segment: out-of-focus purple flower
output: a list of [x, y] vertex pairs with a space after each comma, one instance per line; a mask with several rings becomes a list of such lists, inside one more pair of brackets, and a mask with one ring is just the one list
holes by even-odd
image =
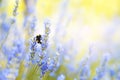
[[35, 12], [35, 5], [37, 1], [35, 0], [30, 0], [32, 1], [26, 0], [25, 1], [27, 13], [31, 14]]
[[109, 69], [109, 73], [112, 78], [115, 74], [115, 71], [113, 69]]
[[106, 66], [107, 62], [109, 61], [111, 56], [110, 55], [109, 53], [105, 53], [103, 56], [102, 60], [103, 58], [103, 60], [101, 64], [101, 66]]
[[10, 50], [7, 46], [4, 45], [2, 48], [3, 53], [4, 53], [7, 58], [8, 63], [10, 60], [11, 62], [11, 60], [14, 56], [14, 50]]
[[34, 48], [36, 44], [36, 42], [31, 40], [30, 41], [30, 50], [34, 50]]
[[25, 16], [24, 19], [23, 26], [25, 27], [27, 24], [28, 20], [28, 16]]
[[120, 73], [118, 73], [116, 80], [120, 80]]
[[4, 22], [0, 25], [2, 26], [2, 30], [6, 32], [8, 32], [8, 31], [10, 27], [10, 25], [8, 23]]
[[120, 70], [119, 68], [116, 76], [116, 80], [120, 80]]
[[31, 22], [31, 26], [30, 24], [31, 28], [31, 29], [35, 29], [36, 25], [36, 21], [37, 21], [36, 17], [33, 17], [32, 21]]
[[51, 25], [49, 21], [48, 20], [44, 22], [45, 28], [45, 33], [46, 34], [42, 35], [42, 45], [41, 43], [42, 50], [46, 50], [46, 49], [48, 46], [48, 40], [50, 32], [50, 25]]
[[3, 71], [0, 71], [0, 80], [7, 80], [6, 76], [4, 75], [5, 71], [3, 74]]
[[2, 50], [7, 59], [8, 63], [9, 63], [12, 59], [17, 58], [18, 61], [22, 61], [20, 60], [25, 57], [23, 57], [25, 50], [25, 48], [24, 41], [20, 39], [18, 40], [16, 40], [14, 41], [12, 47], [11, 45], [11, 49], [9, 46], [5, 45], [3, 45]]
[[67, 65], [68, 71], [74, 72], [72, 73], [78, 72], [75, 70], [77, 70], [73, 64], [74, 63], [70, 63]]
[[43, 61], [41, 64], [41, 67], [42, 75], [44, 75], [48, 68], [48, 66], [47, 62]]
[[14, 42], [13, 46], [17, 47], [17, 49], [19, 53], [23, 53], [25, 49], [25, 47], [24, 40], [22, 39], [16, 39], [18, 40], [14, 40]]
[[0, 15], [0, 19], [4, 21], [5, 20], [7, 15], [5, 14], [7, 13], [3, 13]]
[[57, 80], [65, 80], [65, 76], [62, 74], [58, 76]]
[[105, 69], [103, 68], [97, 68], [96, 72], [97, 74], [97, 78], [100, 79], [105, 75]]
[[107, 71], [107, 65], [109, 58], [110, 60], [110, 56], [107, 52], [107, 54], [104, 54], [102, 59], [103, 59], [101, 63], [101, 66], [100, 67], [96, 69], [96, 75], [97, 73], [96, 78], [98, 79], [102, 79], [105, 75]]
[[94, 80], [101, 80], [95, 76], [93, 79]]
[[81, 69], [80, 76], [80, 80], [88, 80], [88, 79], [90, 75], [90, 69], [88, 65], [86, 65]]
[[49, 71], [53, 71], [55, 69], [56, 65], [56, 61], [54, 59], [50, 59], [48, 63], [48, 69]]

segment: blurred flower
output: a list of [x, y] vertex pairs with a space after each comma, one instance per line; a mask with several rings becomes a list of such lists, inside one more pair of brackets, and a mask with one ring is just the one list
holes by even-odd
[[96, 80], [97, 79], [102, 79], [103, 77], [103, 75], [104, 77], [107, 71], [107, 65], [109, 58], [110, 60], [110, 56], [107, 52], [106, 54], [104, 54], [102, 59], [103, 59], [100, 67], [96, 69], [96, 74], [97, 74], [94, 79]]
[[48, 68], [47, 62], [46, 61], [42, 61], [41, 64], [41, 68], [42, 74], [41, 75], [43, 76], [47, 70]]
[[8, 23], [4, 22], [0, 25], [2, 26], [2, 30], [6, 32], [8, 32], [8, 31], [10, 27], [10, 25]]
[[12, 58], [14, 58], [14, 54], [16, 50], [14, 49], [15, 50], [11, 50], [6, 46], [4, 45], [2, 48], [3, 52], [7, 58], [8, 64], [10, 60], [11, 61]]
[[113, 69], [109, 69], [109, 74], [112, 78], [115, 74], [115, 71]]
[[[56, 66], [56, 64], [57, 60], [55, 59], [50, 58], [50, 55], [49, 57], [47, 50], [48, 44], [48, 40], [49, 36], [48, 38], [50, 32], [50, 28], [48, 27], [50, 27], [50, 23], [49, 22], [45, 22], [45, 34], [41, 36], [43, 37], [34, 37], [34, 38], [30, 43], [30, 52], [31, 50], [30, 55], [31, 55], [30, 58], [31, 59], [33, 64], [38, 64], [39, 68], [40, 66], [41, 76], [40, 75], [41, 79], [47, 71], [51, 71], [50, 72], [54, 71], [54, 69]], [[37, 43], [40, 42], [36, 40], [41, 40], [41, 43]], [[38, 39], [39, 38], [41, 39]]]
[[[3, 71], [0, 71], [0, 80], [7, 80], [6, 76], [3, 74]], [[4, 73], [5, 73], [5, 72], [4, 71]]]
[[80, 80], [88, 80], [88, 79], [90, 75], [90, 69], [88, 65], [84, 66], [81, 70], [80, 75]]
[[35, 11], [35, 5], [37, 1], [35, 0], [30, 0], [32, 1], [26, 0], [25, 1], [25, 3], [27, 14], [33, 14]]
[[56, 67], [56, 60], [54, 59], [49, 59], [48, 64], [48, 70], [50, 71], [54, 71]]
[[62, 74], [58, 76], [57, 80], [65, 80], [65, 76]]
[[34, 30], [36, 26], [36, 21], [37, 21], [36, 17], [33, 17], [32, 22], [31, 20], [31, 25], [30, 25], [32, 30]]

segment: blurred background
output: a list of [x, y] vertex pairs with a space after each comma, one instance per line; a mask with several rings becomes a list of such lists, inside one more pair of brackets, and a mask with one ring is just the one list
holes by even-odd
[[[85, 51], [85, 48], [92, 44], [99, 42], [111, 42], [108, 45], [109, 48], [113, 41], [113, 43], [119, 44], [120, 37], [119, 33], [120, 27], [120, 1], [118, 0], [53, 0], [30, 0], [29, 3], [27, 3], [30, 9], [28, 10], [32, 13], [33, 11], [39, 21], [36, 23], [40, 24], [37, 26], [40, 27], [45, 19], [48, 18], [51, 20], [52, 24], [52, 28], [54, 28], [59, 25], [60, 29], [64, 28], [61, 33], [62, 35], [64, 32], [64, 40], [67, 40], [74, 39], [77, 44], [81, 50], [82, 51]], [[1, 13], [5, 13], [9, 16], [11, 17], [12, 16], [12, 12], [15, 5], [15, 0], [7, 1], [9, 0], [0, 0], [1, 4], [0, 5], [1, 6], [0, 11]], [[19, 19], [18, 22], [20, 23], [23, 21], [24, 17], [24, 15], [27, 15], [25, 3], [27, 1], [23, 0], [19, 0], [18, 14], [17, 18]], [[35, 1], [37, 2], [35, 3], [34, 1]], [[85, 52], [81, 52], [83, 53]], [[36, 30], [37, 32], [37, 29]]]
[[[69, 56], [64, 56], [66, 60], [68, 60], [73, 59], [70, 57], [71, 55], [73, 57], [74, 55], [74, 62], [78, 63], [84, 57], [86, 57], [93, 56], [89, 59], [94, 62], [99, 61], [103, 55], [107, 53], [108, 54], [112, 57], [111, 63], [109, 64], [119, 65], [120, 49], [120, 0], [19, 0], [19, 6], [17, 10], [17, 14], [16, 18], [17, 22], [17, 26], [20, 31], [20, 33], [23, 33], [22, 37], [26, 38], [27, 39], [26, 33], [22, 32], [23, 30], [23, 26], [22, 28], [25, 18], [26, 20], [26, 16], [31, 16], [36, 18], [37, 20], [35, 30], [33, 34], [32, 32], [32, 37], [38, 34], [43, 34], [43, 24], [44, 20], [49, 19], [51, 22], [51, 32], [50, 36], [51, 40], [50, 39], [50, 44], [54, 43], [53, 37], [55, 39], [62, 44], [63, 47], [69, 47], [68, 53], [70, 56]], [[8, 16], [6, 17], [13, 17], [13, 10], [15, 5], [15, 0], [0, 0], [0, 15], [4, 14]], [[93, 75], [95, 74], [93, 71]], [[98, 65], [97, 63], [94, 64]], [[12, 38], [12, 33], [11, 36]]]

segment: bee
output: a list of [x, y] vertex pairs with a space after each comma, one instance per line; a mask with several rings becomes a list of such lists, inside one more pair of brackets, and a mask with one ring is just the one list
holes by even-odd
[[40, 34], [35, 37], [35, 41], [40, 44], [42, 44], [42, 36]]

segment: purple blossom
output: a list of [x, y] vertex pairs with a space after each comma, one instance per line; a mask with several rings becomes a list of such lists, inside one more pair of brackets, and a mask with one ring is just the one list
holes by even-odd
[[31, 29], [35, 29], [36, 25], [36, 21], [37, 21], [36, 17], [33, 17], [32, 21], [31, 22], [31, 26], [30, 24], [31, 28]]
[[10, 25], [8, 23], [4, 22], [0, 25], [2, 26], [2, 30], [6, 32], [8, 32], [8, 31], [10, 27]]
[[115, 71], [113, 69], [109, 69], [109, 73], [112, 78], [115, 74]]
[[42, 61], [41, 66], [42, 75], [44, 75], [48, 68], [48, 66], [47, 62], [43, 62]]
[[8, 80], [5, 75], [5, 73], [4, 75], [5, 71], [0, 71], [0, 80]]
[[7, 58], [8, 63], [10, 61], [11, 61], [12, 58], [14, 58], [14, 54], [15, 50], [11, 50], [6, 46], [4, 45], [2, 48], [3, 53], [4, 53]]
[[65, 80], [65, 76], [62, 74], [58, 76], [57, 80]]

